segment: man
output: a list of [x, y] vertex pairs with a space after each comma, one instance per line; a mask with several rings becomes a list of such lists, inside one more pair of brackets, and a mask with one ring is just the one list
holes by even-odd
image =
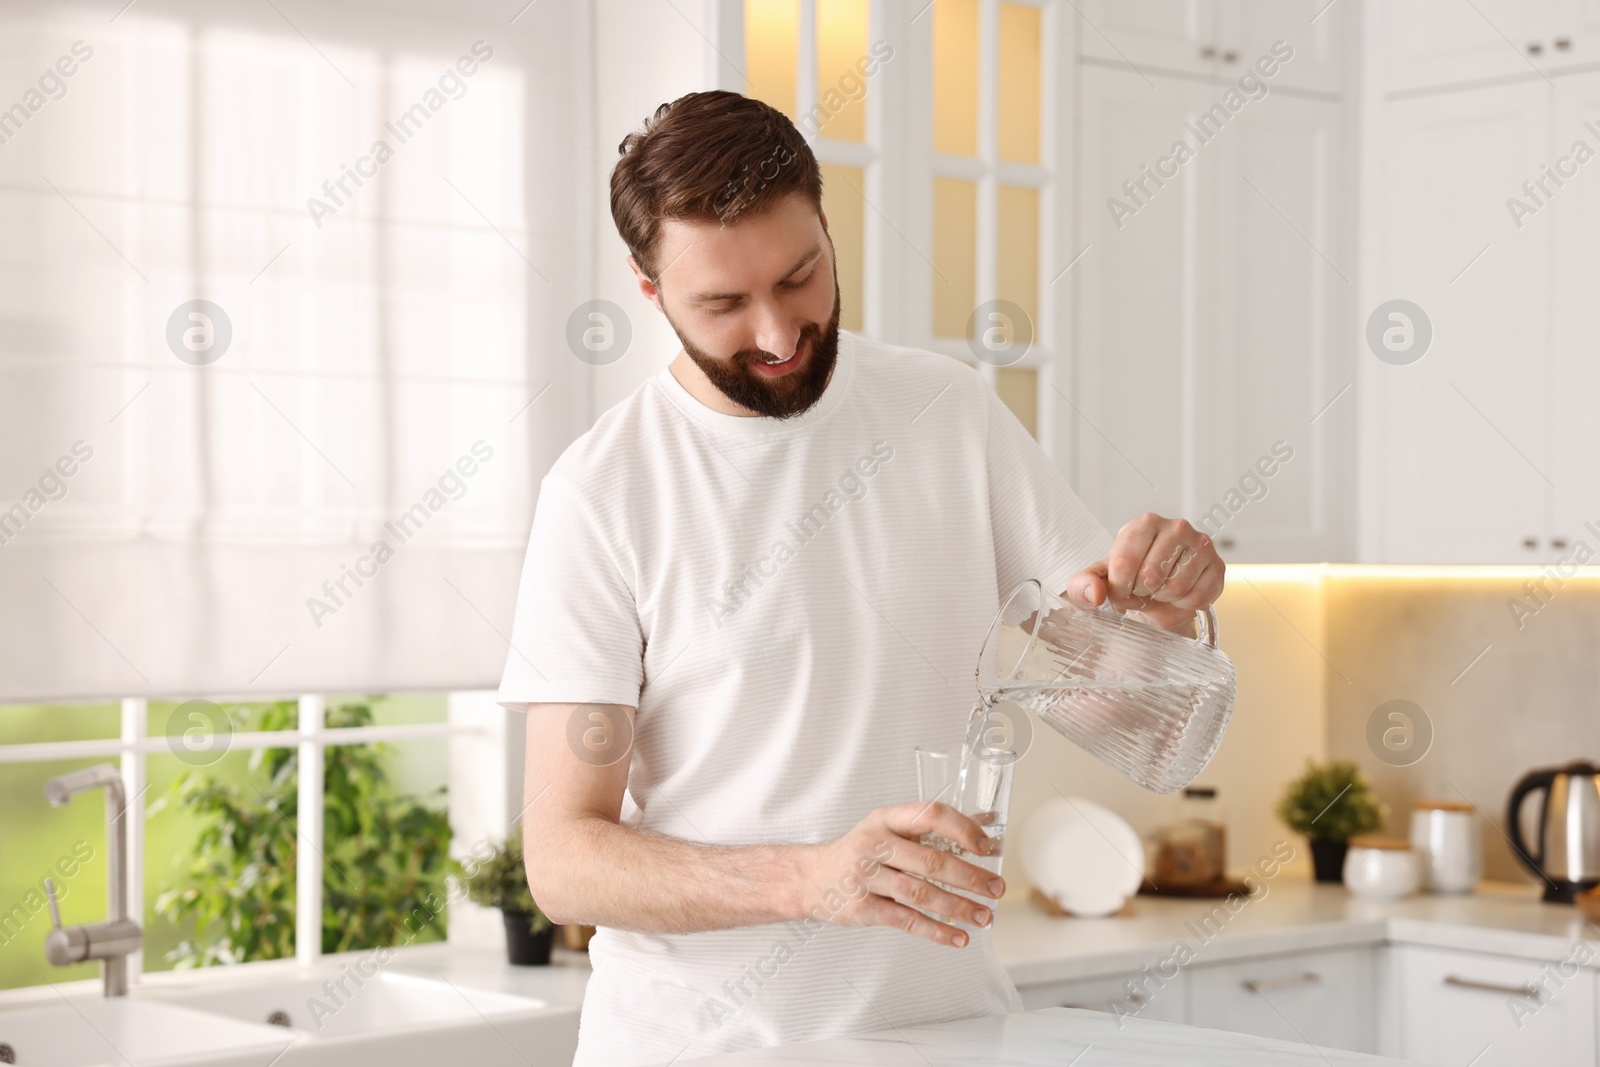
[[1035, 576], [1081, 604], [1111, 603], [1179, 631], [1222, 590], [1224, 568], [1209, 540], [1186, 523], [1145, 514], [1110, 539], [1015, 418], [970, 367], [942, 355], [879, 344], [838, 330], [839, 293], [816, 159], [787, 117], [737, 93], [707, 92], [675, 100], [624, 141], [611, 180], [611, 209], [642, 293], [672, 324], [683, 350], [567, 449], [541, 483], [500, 702], [527, 711], [526, 868], [534, 897], [555, 922], [596, 924], [576, 1064], [618, 1067], [1022, 1008], [991, 944], [992, 908], [942, 890], [922, 875], [998, 900], [1003, 880], [919, 840], [934, 831], [982, 855], [988, 839], [952, 807], [916, 803], [913, 745], [961, 737], [975, 697], [971, 669], [1002, 595]]

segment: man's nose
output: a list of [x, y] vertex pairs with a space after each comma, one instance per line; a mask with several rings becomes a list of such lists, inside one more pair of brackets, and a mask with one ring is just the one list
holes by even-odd
[[800, 329], [789, 316], [781, 314], [774, 309], [763, 314], [757, 324], [755, 334], [755, 340], [758, 347], [765, 352], [786, 358], [793, 355], [799, 343]]

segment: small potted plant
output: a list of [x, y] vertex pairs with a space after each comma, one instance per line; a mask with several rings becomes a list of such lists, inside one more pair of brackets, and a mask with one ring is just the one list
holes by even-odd
[[1335, 761], [1320, 765], [1308, 759], [1306, 773], [1289, 785], [1277, 808], [1277, 814], [1289, 828], [1309, 838], [1316, 882], [1342, 882], [1342, 869], [1350, 838], [1379, 829], [1383, 820], [1383, 808], [1373, 798], [1367, 781], [1352, 761]]
[[485, 859], [470, 858], [466, 863], [453, 861], [453, 870], [466, 887], [468, 898], [479, 905], [498, 909], [503, 913], [509, 961], [516, 965], [547, 965], [550, 961], [556, 928], [533, 900], [526, 878], [522, 833], [520, 826], [513, 828], [503, 842], [494, 845], [491, 854]]

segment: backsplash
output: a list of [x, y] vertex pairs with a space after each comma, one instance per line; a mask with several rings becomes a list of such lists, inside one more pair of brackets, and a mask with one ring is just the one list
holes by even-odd
[[[1309, 873], [1303, 840], [1289, 833], [1272, 812], [1285, 785], [1302, 771], [1307, 758], [1355, 760], [1388, 810], [1385, 833], [1408, 837], [1411, 805], [1417, 799], [1465, 799], [1478, 807], [1486, 879], [1530, 882], [1504, 836], [1505, 805], [1511, 788], [1526, 772], [1582, 758], [1600, 761], [1600, 575], [1573, 578], [1538, 605], [1523, 584], [1539, 577], [1535, 568], [1417, 568], [1239, 565], [1229, 568], [1227, 588], [1217, 604], [1223, 648], [1237, 665], [1239, 688], [1234, 719], [1220, 752], [1196, 783], [1217, 786], [1230, 828], [1228, 867], [1242, 871], [1279, 841], [1289, 840], [1299, 853], [1293, 867]], [[1011, 825], [1020, 831], [1037, 805], [1059, 794], [1088, 797], [1117, 811], [1143, 834], [1177, 816], [1176, 798], [1155, 796], [1122, 779], [1042, 726], [1017, 775]], [[1406, 700], [1421, 708], [1434, 734], [1426, 754], [1406, 767], [1384, 761], [1368, 743], [1369, 721], [1378, 707], [1391, 700]], [[1021, 863], [1013, 859], [1004, 868], [1013, 892], [1029, 888]]]
[[[1497, 568], [1482, 577], [1337, 577], [1326, 582], [1327, 636], [1328, 751], [1331, 756], [1356, 760], [1390, 808], [1388, 831], [1405, 835], [1414, 799], [1466, 799], [1485, 816], [1480, 826], [1487, 879], [1531, 882], [1504, 835], [1505, 804], [1513, 785], [1529, 771], [1581, 759], [1600, 760], [1600, 579], [1581, 576], [1551, 591], [1535, 614], [1524, 583], [1537, 576], [1531, 568]], [[1367, 740], [1368, 719], [1379, 704], [1392, 699], [1406, 699], [1423, 709], [1434, 731], [1430, 751], [1412, 766], [1394, 767], [1375, 755]], [[1531, 800], [1526, 812], [1533, 817], [1538, 804]]]

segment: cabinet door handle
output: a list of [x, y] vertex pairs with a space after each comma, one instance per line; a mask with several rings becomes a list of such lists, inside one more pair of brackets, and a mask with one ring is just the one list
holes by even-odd
[[1263, 979], [1259, 980], [1245, 979], [1241, 984], [1243, 988], [1253, 993], [1261, 993], [1265, 990], [1303, 985], [1318, 984], [1321, 980], [1319, 974], [1312, 972], [1306, 972], [1300, 975], [1276, 979]]
[[1145, 997], [1136, 993], [1118, 998], [1111, 998], [1105, 1001], [1097, 1003], [1062, 1003], [1059, 1007], [1084, 1010], [1099, 1011], [1107, 1011], [1115, 1004], [1126, 1004], [1136, 1007], [1141, 1006], [1147, 1002]]
[[1215, 57], [1217, 53], [1217, 49], [1213, 46], [1208, 45], [1201, 48], [1200, 53], [1201, 57], [1208, 59]]
[[1542, 50], [1542, 45], [1537, 42], [1532, 42], [1527, 45], [1527, 50], [1530, 54], [1537, 55], [1541, 54]]
[[1535, 537], [1525, 537], [1522, 542], [1523, 547], [1529, 549], [1533, 549], [1538, 547], [1538, 539]]
[[1233, 63], [1237, 61], [1239, 57], [1238, 52], [1232, 50], [1224, 51], [1223, 58], [1226, 63]]
[[1561, 37], [1554, 40], [1554, 44], [1557, 49], [1563, 51], [1569, 50], [1572, 43], [1570, 38]]
[[1565, 549], [1568, 544], [1567, 539], [1562, 537], [1556, 537], [1551, 539], [1550, 546], [1555, 549]]
[[1529, 984], [1513, 985], [1484, 982], [1448, 974], [1443, 980], [1444, 984], [1474, 990], [1512, 996], [1518, 996], [1538, 1001], [1540, 992]]

